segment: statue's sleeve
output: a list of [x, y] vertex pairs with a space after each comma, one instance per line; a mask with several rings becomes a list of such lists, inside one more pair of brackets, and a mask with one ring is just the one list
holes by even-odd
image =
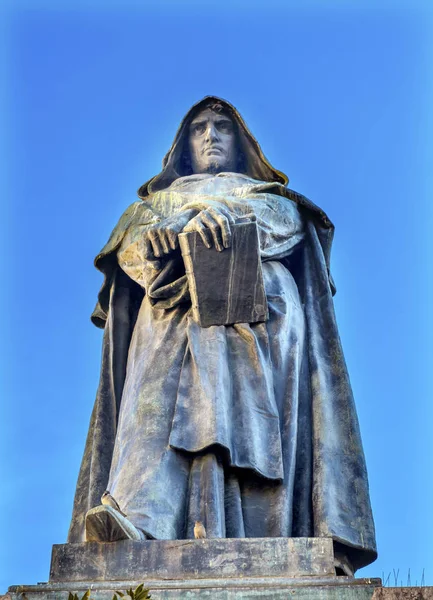
[[171, 252], [168, 256], [152, 261], [145, 258], [144, 233], [147, 227], [158, 221], [153, 221], [146, 224], [133, 225], [127, 231], [117, 252], [117, 259], [120, 267], [127, 275], [144, 289], [152, 305], [158, 304], [159, 308], [170, 308], [178, 304], [189, 300], [189, 290], [183, 262], [179, 251]]
[[117, 259], [120, 267], [129, 277], [141, 286], [145, 288], [149, 277], [149, 272], [158, 268], [160, 261], [148, 261], [145, 257], [144, 233], [149, 226], [159, 221], [156, 220], [150, 221], [147, 223], [131, 226], [126, 233], [117, 252]]
[[194, 209], [203, 210], [210, 207], [228, 209], [235, 219], [239, 218], [252, 217], [256, 220], [259, 234], [260, 246], [262, 260], [278, 259], [288, 256], [301, 242], [304, 236], [304, 225], [302, 217], [296, 203], [288, 198], [268, 193], [258, 193], [244, 198], [238, 198], [233, 196], [219, 197], [207, 197], [184, 205], [181, 210]]

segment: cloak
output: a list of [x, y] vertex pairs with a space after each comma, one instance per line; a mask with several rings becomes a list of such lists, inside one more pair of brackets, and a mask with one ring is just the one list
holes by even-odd
[[182, 122], [170, 150], [164, 158], [162, 172], [138, 189], [140, 200], [134, 203], [125, 211], [105, 246], [95, 260], [95, 265], [104, 275], [104, 280], [92, 318], [95, 325], [104, 329], [101, 375], [78, 480], [68, 542], [80, 542], [85, 540], [84, 522], [86, 512], [100, 503], [100, 498], [107, 485], [112, 460], [131, 338], [144, 292], [119, 266], [116, 254], [130, 226], [142, 222], [148, 196], [167, 187], [178, 178], [189, 174], [185, 159], [185, 134], [193, 117], [212, 100], [222, 104], [236, 124], [243, 158], [242, 172], [258, 181], [267, 183], [268, 191], [296, 203], [305, 223], [305, 239], [295, 253], [281, 259], [296, 281], [305, 316], [308, 390], [299, 398], [296, 467], [292, 536], [332, 537], [336, 548], [347, 556], [355, 569], [365, 566], [376, 559], [375, 534], [369, 496], [367, 474], [356, 411], [335, 317], [332, 297], [335, 289], [330, 272], [330, 257], [334, 228], [327, 215], [304, 196], [286, 187], [288, 177], [271, 166], [235, 108], [225, 101], [209, 96], [191, 108]]

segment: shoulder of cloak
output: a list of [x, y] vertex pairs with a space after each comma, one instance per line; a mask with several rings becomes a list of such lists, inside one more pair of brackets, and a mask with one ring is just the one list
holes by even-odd
[[94, 263], [97, 269], [103, 273], [104, 277], [103, 283], [98, 295], [98, 300], [91, 316], [92, 321], [98, 328], [104, 328], [108, 315], [109, 300], [111, 285], [118, 265], [117, 260], [115, 255], [128, 229], [132, 223], [136, 223], [140, 221], [145, 211], [149, 210], [149, 205], [141, 200], [138, 200], [130, 205], [121, 216], [117, 224], [113, 230], [107, 242], [95, 259]]
[[316, 231], [317, 235], [323, 254], [332, 295], [336, 294], [336, 287], [330, 269], [330, 265], [331, 251], [335, 228], [332, 222], [324, 211], [305, 196], [293, 190], [286, 187], [280, 186], [283, 195], [298, 204], [304, 217], [308, 219]]
[[[94, 264], [104, 275], [104, 280], [98, 295], [98, 300], [91, 316], [92, 321], [98, 328], [104, 328], [108, 315], [110, 291], [114, 275], [118, 266], [115, 254], [124, 238], [126, 232], [132, 223], [139, 223], [149, 208], [149, 204], [140, 199], [129, 206], [122, 215], [112, 232], [107, 242], [95, 259]], [[322, 249], [328, 272], [329, 280], [333, 295], [336, 290], [330, 271], [330, 261], [331, 249], [334, 232], [334, 225], [324, 211], [305, 196], [279, 183], [275, 183], [275, 193], [284, 196], [297, 203], [305, 217], [312, 221], [316, 229]]]

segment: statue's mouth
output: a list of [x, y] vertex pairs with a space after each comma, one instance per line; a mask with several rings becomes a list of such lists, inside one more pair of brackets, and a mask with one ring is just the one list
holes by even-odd
[[203, 152], [205, 154], [221, 154], [223, 153], [221, 148], [213, 146], [213, 147], [206, 148]]

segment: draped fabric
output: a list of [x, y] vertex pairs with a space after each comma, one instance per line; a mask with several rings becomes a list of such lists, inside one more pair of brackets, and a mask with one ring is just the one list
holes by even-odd
[[[342, 543], [355, 566], [366, 564], [375, 558], [374, 534], [361, 441], [349, 381], [335, 323], [327, 264], [321, 241], [327, 235], [301, 206], [283, 195], [286, 190], [236, 174], [186, 177], [142, 203], [113, 251], [102, 258], [112, 267], [105, 336], [101, 382], [78, 486], [70, 540], [83, 539], [83, 521], [86, 510], [99, 503], [99, 495], [108, 487], [135, 525], [157, 540], [191, 537], [194, 520], [204, 520], [209, 536], [330, 536]], [[192, 319], [186, 279], [179, 254], [147, 264], [141, 253], [142, 228], [179, 210], [220, 204], [237, 217], [254, 214], [258, 226], [270, 320], [265, 323], [200, 328]]]
[[[102, 492], [109, 488], [133, 524], [155, 539], [191, 539], [194, 520], [204, 521], [209, 537], [330, 536], [356, 569], [376, 559], [375, 535], [368, 490], [368, 482], [355, 406], [337, 328], [332, 299], [334, 288], [328, 267], [334, 227], [325, 214], [309, 200], [284, 186], [284, 181], [260, 181], [247, 174], [222, 173], [216, 176], [192, 175], [174, 177], [165, 188], [156, 187], [125, 212], [96, 261], [105, 278], [93, 316], [94, 324], [105, 328], [101, 377], [76, 491], [69, 542], [85, 540], [84, 523], [86, 511], [99, 504]], [[155, 261], [145, 261], [142, 245], [143, 229], [189, 207], [200, 210], [209, 206], [223, 206], [236, 218], [254, 215], [258, 228], [269, 320], [261, 323], [201, 328], [192, 319], [188, 285], [179, 251]]]

